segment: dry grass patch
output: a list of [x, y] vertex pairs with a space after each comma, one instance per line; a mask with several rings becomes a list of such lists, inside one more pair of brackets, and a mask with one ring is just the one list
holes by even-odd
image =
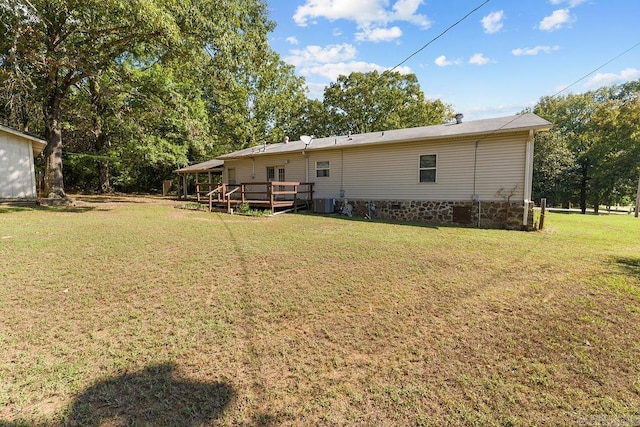
[[417, 425], [467, 424], [500, 425], [575, 424], [585, 419], [616, 421], [640, 418], [640, 244], [637, 240], [638, 221], [625, 216], [604, 217], [550, 214], [545, 232], [530, 233], [379, 223], [304, 215], [252, 218], [175, 209], [171, 204], [104, 200], [85, 200], [77, 209], [8, 210], [0, 214], [0, 306], [0, 424], [129, 425], [298, 425], [302, 424]]

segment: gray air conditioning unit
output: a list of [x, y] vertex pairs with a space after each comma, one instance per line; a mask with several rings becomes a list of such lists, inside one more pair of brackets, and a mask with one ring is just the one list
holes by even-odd
[[328, 199], [313, 199], [313, 213], [329, 214], [334, 212], [334, 206], [335, 202], [334, 199], [326, 198]]

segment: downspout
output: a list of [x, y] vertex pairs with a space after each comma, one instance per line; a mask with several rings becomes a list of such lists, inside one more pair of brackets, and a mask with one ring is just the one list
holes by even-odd
[[529, 204], [531, 201], [533, 170], [533, 160], [534, 138], [534, 130], [529, 130], [529, 137], [526, 142], [525, 163], [524, 189], [523, 200], [524, 205], [523, 220], [523, 226], [528, 226], [528, 219], [529, 211], [528, 213]]
[[474, 157], [473, 180], [473, 187], [472, 202], [477, 202], [477, 227], [480, 228], [481, 226], [481, 202], [479, 196], [476, 191], [477, 166], [477, 161], [478, 145], [481, 140], [477, 140], [475, 143]]
[[344, 150], [342, 149], [340, 150], [341, 154], [340, 173], [340, 199], [344, 199], [345, 194], [344, 185]]
[[305, 173], [306, 183], [309, 183], [309, 160], [308, 155], [306, 151], [306, 147], [305, 146], [305, 151], [302, 151], [302, 154], [305, 159]]

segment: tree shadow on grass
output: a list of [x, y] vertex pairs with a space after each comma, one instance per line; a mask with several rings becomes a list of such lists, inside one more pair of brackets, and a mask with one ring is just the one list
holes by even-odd
[[640, 277], [640, 258], [624, 257], [614, 258], [614, 261], [617, 266], [626, 272], [633, 275]]
[[97, 383], [86, 390], [73, 403], [70, 416], [62, 425], [71, 426], [99, 426], [103, 425], [118, 426], [144, 425], [163, 426], [196, 426], [220, 417], [233, 397], [233, 389], [227, 384], [219, 382], [213, 383], [203, 383], [176, 378], [173, 374], [176, 365], [169, 363], [151, 366], [139, 372], [124, 375]]

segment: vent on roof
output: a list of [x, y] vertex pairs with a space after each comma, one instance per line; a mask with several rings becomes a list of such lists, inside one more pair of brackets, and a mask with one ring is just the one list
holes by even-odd
[[458, 113], [455, 115], [456, 123], [457, 124], [458, 124], [462, 123], [462, 120], [464, 116], [462, 113]]

